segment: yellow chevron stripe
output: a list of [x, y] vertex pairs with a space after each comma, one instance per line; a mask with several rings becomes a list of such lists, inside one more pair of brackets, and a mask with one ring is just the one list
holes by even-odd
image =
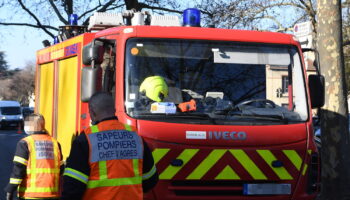
[[304, 176], [306, 173], [308, 166], [306, 163], [303, 168], [302, 175]]
[[161, 159], [168, 153], [170, 149], [168, 148], [161, 148], [157, 149], [154, 149], [154, 151], [152, 153], [154, 159], [154, 163], [157, 164], [159, 161]]
[[283, 152], [293, 164], [298, 170], [299, 172], [302, 164], [302, 160], [301, 158], [295, 150], [283, 150]]
[[236, 149], [233, 149], [229, 150], [232, 154], [240, 163], [254, 179], [259, 180], [267, 180], [267, 178], [264, 174], [258, 167], [258, 166], [254, 164], [254, 163], [249, 157], [243, 150]]
[[239, 180], [240, 178], [232, 168], [228, 165], [214, 178], [217, 180]]
[[186, 149], [175, 159], [179, 159], [183, 161], [183, 165], [181, 166], [174, 166], [170, 165], [160, 174], [159, 178], [162, 179], [171, 179], [177, 174], [179, 170], [181, 170], [186, 164], [199, 150], [200, 149]]
[[280, 179], [285, 180], [293, 180], [293, 178], [284, 167], [279, 167], [277, 168], [272, 166], [272, 162], [278, 159], [274, 156], [270, 150], [257, 150], [258, 153], [266, 162], [276, 174]]
[[[308, 164], [305, 164], [303, 168], [302, 175], [304, 176], [306, 173], [308, 166]], [[312, 154], [312, 150], [310, 149], [306, 151], [308, 152], [307, 153], [310, 155]]]
[[186, 179], [195, 179], [197, 180], [202, 178], [212, 167], [224, 154], [227, 150], [223, 149], [214, 149], [216, 150], [212, 150], [212, 152], [198, 165], [192, 173], [188, 175]]

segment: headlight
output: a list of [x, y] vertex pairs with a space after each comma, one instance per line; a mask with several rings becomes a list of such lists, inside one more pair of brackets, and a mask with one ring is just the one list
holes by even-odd
[[0, 120], [3, 120], [7, 118], [4, 116], [0, 116]]
[[19, 116], [19, 119], [23, 119], [23, 116]]

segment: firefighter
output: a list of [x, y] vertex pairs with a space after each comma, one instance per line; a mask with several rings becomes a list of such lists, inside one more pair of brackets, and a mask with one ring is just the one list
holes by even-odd
[[72, 199], [77, 200], [82, 199], [97, 200], [126, 199], [139, 200], [143, 199], [143, 193], [148, 191], [155, 186], [158, 180], [158, 176], [150, 150], [141, 137], [137, 135], [134, 129], [128, 125], [121, 124], [115, 115], [114, 100], [108, 93], [102, 92], [98, 92], [91, 97], [89, 101], [89, 111], [92, 122], [92, 126], [84, 130], [73, 142], [70, 154], [68, 158], [64, 174], [62, 199]]
[[60, 173], [63, 172], [63, 166], [61, 148], [59, 143], [49, 135], [45, 128], [45, 121], [43, 116], [39, 114], [31, 114], [26, 118], [24, 126], [25, 132], [30, 135], [18, 141], [14, 159], [14, 165], [12, 173], [10, 177], [10, 181], [5, 190], [7, 192], [6, 197], [7, 200], [12, 200], [14, 191], [17, 189], [19, 199], [59, 199], [60, 193]]

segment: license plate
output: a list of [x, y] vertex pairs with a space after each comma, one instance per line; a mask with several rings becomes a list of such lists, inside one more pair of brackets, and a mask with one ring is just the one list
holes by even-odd
[[15, 123], [11, 123], [10, 126], [17, 126], [17, 124]]
[[291, 194], [291, 184], [244, 184], [244, 189], [243, 191], [244, 195], [287, 195]]

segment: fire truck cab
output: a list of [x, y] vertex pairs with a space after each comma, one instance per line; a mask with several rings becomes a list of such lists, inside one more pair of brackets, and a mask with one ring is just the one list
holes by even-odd
[[[319, 189], [319, 155], [313, 139], [312, 108], [321, 107], [324, 101], [324, 81], [321, 75], [307, 75], [299, 42], [291, 34], [198, 27], [198, 15], [188, 12], [182, 25], [176, 17], [162, 16], [151, 16], [147, 13], [119, 13], [110, 18], [105, 14], [97, 14], [90, 19], [89, 32], [61, 41], [56, 44], [37, 52], [36, 95], [36, 111], [45, 115], [48, 130], [62, 145], [64, 157], [68, 157], [72, 138], [90, 124], [87, 101], [97, 91], [105, 91], [111, 93], [115, 100], [116, 116], [122, 122], [136, 127], [139, 135], [143, 137], [152, 150], [160, 180], [155, 188], [149, 194], [145, 195], [145, 199], [277, 199], [314, 199]], [[152, 100], [140, 87], [147, 77], [160, 77], [166, 82], [167, 94], [162, 96], [160, 101]], [[125, 23], [125, 15], [129, 15], [129, 23]]]

